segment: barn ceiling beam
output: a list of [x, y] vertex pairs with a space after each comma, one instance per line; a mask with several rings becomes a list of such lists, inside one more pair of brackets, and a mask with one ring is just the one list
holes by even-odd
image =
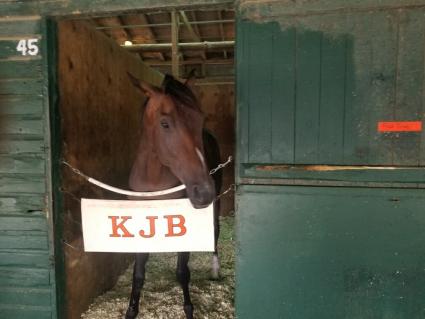
[[179, 15], [178, 15], [176, 10], [171, 11], [171, 37], [172, 65], [172, 73], [175, 78], [179, 78], [179, 24], [180, 26], [179, 19]]
[[[223, 23], [220, 23], [219, 25], [220, 35], [223, 42], [225, 39], [224, 27]], [[222, 14], [220, 10], [218, 10], [217, 13], [219, 20], [222, 20]], [[227, 59], [227, 51], [225, 50], [223, 50], [223, 54], [225, 59]]]
[[[233, 65], [235, 60], [231, 59], [209, 59], [205, 61], [206, 60], [198, 59], [190, 59], [192, 60], [188, 60], [180, 61], [180, 65], [197, 65], [201, 64], [212, 65]], [[169, 66], [171, 65], [171, 61], [151, 60], [145, 60], [144, 63], [149, 66]]]
[[[211, 41], [197, 42], [177, 43], [178, 49], [183, 50], [200, 50], [205, 49], [203, 50], [222, 49], [233, 49], [236, 41], [230, 40], [228, 41]], [[121, 46], [130, 51], [143, 51], [147, 52], [152, 51], [156, 51], [160, 52], [172, 50], [173, 43], [157, 43], [153, 44], [135, 44], [128, 46]]]
[[[150, 24], [135, 24], [119, 26], [104, 26], [96, 27], [97, 30], [105, 30], [119, 28], [136, 28], [157, 27], [169, 27], [173, 24], [171, 23], [154, 23]], [[236, 21], [233, 19], [226, 19], [224, 20], [220, 20], [198, 21], [189, 21], [189, 25], [193, 25], [212, 24], [224, 24], [233, 23]], [[184, 25], [184, 23], [179, 23], [179, 25]]]
[[[180, 15], [184, 25], [185, 25], [188, 31], [190, 36], [193, 40], [195, 42], [201, 42], [201, 39], [199, 35], [194, 29], [190, 23], [190, 22], [185, 12], [184, 11], [180, 11]], [[206, 60], [207, 59], [206, 55], [204, 51], [203, 50], [200, 54], [202, 59]]]

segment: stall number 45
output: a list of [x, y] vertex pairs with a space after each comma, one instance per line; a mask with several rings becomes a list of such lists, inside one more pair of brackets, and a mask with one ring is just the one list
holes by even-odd
[[39, 39], [24, 39], [19, 41], [17, 46], [16, 49], [19, 53], [20, 51], [23, 56], [27, 55], [31, 55], [34, 56], [38, 54], [39, 53], [38, 40]]

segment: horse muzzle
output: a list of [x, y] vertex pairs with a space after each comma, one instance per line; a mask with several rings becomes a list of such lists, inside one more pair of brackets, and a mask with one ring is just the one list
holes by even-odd
[[208, 207], [212, 203], [215, 198], [215, 190], [212, 180], [202, 184], [194, 184], [187, 187], [187, 192], [189, 199], [191, 203], [195, 209], [200, 209]]

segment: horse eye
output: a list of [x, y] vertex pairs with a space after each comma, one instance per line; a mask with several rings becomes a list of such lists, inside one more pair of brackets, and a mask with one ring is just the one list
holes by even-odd
[[169, 125], [167, 121], [163, 120], [160, 122], [160, 123], [163, 128], [168, 129], [169, 127]]

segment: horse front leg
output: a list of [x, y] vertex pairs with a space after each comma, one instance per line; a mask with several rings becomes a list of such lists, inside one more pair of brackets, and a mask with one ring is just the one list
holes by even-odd
[[211, 274], [212, 279], [215, 280], [219, 279], [220, 275], [220, 263], [218, 253], [218, 240], [220, 232], [219, 216], [220, 208], [220, 202], [218, 201], [214, 203], [214, 245], [215, 243], [214, 250], [215, 248], [212, 259]]
[[179, 252], [178, 255], [176, 275], [177, 275], [177, 279], [182, 288], [183, 292], [184, 300], [184, 311], [187, 319], [193, 319], [193, 305], [191, 301], [189, 290], [190, 275], [190, 271], [188, 265], [190, 254], [189, 252]]
[[125, 319], [134, 319], [138, 314], [139, 310], [139, 306], [140, 294], [144, 284], [145, 278], [145, 266], [149, 257], [149, 253], [138, 253], [135, 257], [135, 262], [133, 272], [132, 285], [132, 289], [130, 298], [129, 305], [126, 312]]

